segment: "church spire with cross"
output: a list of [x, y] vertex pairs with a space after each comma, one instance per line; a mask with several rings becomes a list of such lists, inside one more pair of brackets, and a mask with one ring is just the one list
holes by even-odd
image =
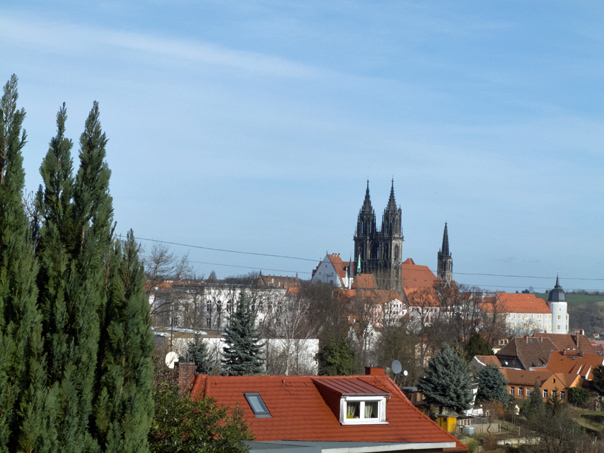
[[438, 253], [437, 268], [437, 277], [445, 287], [450, 287], [452, 284], [452, 268], [453, 266], [452, 261], [452, 257], [449, 248], [448, 227], [446, 222], [444, 228], [442, 246]]

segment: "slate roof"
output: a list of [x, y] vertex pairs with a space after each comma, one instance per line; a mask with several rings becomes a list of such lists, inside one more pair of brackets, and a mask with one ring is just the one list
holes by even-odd
[[[414, 407], [394, 382], [387, 376], [364, 375], [360, 376], [251, 376], [237, 377], [197, 375], [191, 393], [192, 398], [207, 396], [214, 398], [218, 403], [232, 408], [239, 406], [243, 411], [257, 441], [299, 440], [304, 441], [413, 442], [455, 442], [455, 451], [468, 451], [465, 446]], [[372, 388], [391, 395], [386, 404], [386, 415], [388, 424], [366, 425], [342, 425], [319, 391], [318, 385], [341, 387], [350, 390], [355, 386], [360, 386], [365, 389]], [[243, 394], [249, 392], [258, 392], [272, 416], [267, 418], [256, 418], [247, 403]]]
[[[547, 338], [542, 339], [533, 337], [515, 337], [496, 354], [503, 367], [521, 367], [528, 370], [531, 367], [537, 367], [546, 365], [552, 352], [557, 350], [554, 344]], [[519, 362], [519, 364], [514, 361], [515, 357]]]

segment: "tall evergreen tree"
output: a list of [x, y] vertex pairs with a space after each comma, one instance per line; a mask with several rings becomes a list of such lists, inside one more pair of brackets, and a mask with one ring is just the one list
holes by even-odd
[[524, 416], [530, 420], [537, 420], [545, 415], [545, 405], [538, 380], [536, 380], [533, 390], [528, 400], [526, 400], [520, 409], [520, 415]]
[[229, 317], [229, 326], [226, 330], [226, 334], [225, 339], [226, 345], [223, 349], [223, 367], [227, 375], [237, 376], [258, 374], [262, 372], [265, 360], [262, 356], [262, 351], [264, 344], [260, 342], [260, 335], [255, 326], [256, 313], [250, 305], [248, 298], [242, 292], [238, 300], [236, 309]]
[[22, 129], [25, 111], [17, 109], [17, 78], [14, 74], [5, 86], [0, 105], [0, 451], [31, 451], [41, 446], [42, 436], [46, 436], [45, 450], [51, 445], [54, 435], [49, 423], [54, 414], [52, 408], [55, 395], [46, 388], [42, 331], [42, 317], [37, 305], [37, 288], [35, 283], [37, 268], [28, 222], [23, 205], [24, 174], [21, 151], [26, 141], [26, 133]]
[[208, 347], [199, 334], [196, 334], [193, 340], [188, 343], [188, 348], [187, 352], [190, 358], [194, 361], [196, 368], [196, 373], [207, 374], [211, 371], [210, 357], [209, 356]]
[[357, 373], [355, 352], [345, 337], [339, 340], [329, 343], [320, 350], [317, 357], [318, 361], [319, 375], [335, 376], [340, 375], [351, 375]]
[[450, 346], [446, 345], [443, 349], [429, 361], [424, 377], [420, 378], [418, 387], [425, 396], [428, 403], [438, 406], [441, 412], [445, 408], [460, 413], [465, 410], [470, 409], [473, 397], [471, 386], [471, 379], [466, 362]]
[[105, 451], [148, 451], [147, 436], [153, 418], [152, 383], [153, 366], [151, 358], [154, 343], [150, 328], [150, 321], [148, 303], [144, 290], [144, 271], [138, 258], [139, 248], [131, 231], [123, 244], [116, 242], [110, 255], [107, 300], [101, 332], [101, 339], [99, 379], [100, 389], [95, 406], [95, 424], [100, 444], [105, 446]]

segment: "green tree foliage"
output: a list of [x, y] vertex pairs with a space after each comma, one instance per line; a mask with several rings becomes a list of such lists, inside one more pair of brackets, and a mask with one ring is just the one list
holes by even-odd
[[355, 354], [353, 347], [349, 343], [347, 339], [344, 338], [328, 344], [321, 349], [318, 354], [318, 361], [319, 375], [332, 376], [357, 374]]
[[471, 404], [473, 398], [471, 386], [471, 377], [465, 360], [461, 357], [449, 346], [445, 345], [443, 349], [429, 361], [424, 377], [420, 378], [418, 386], [425, 396], [428, 404], [439, 406], [441, 413], [444, 408], [460, 413], [471, 408]]
[[261, 373], [264, 368], [264, 359], [262, 356], [262, 350], [265, 344], [260, 342], [260, 335], [255, 327], [256, 311], [251, 307], [248, 296], [242, 292], [238, 300], [236, 309], [229, 317], [229, 326], [226, 330], [225, 341], [226, 345], [223, 349], [223, 356], [222, 363], [226, 374], [232, 376], [253, 375]]
[[464, 352], [469, 362], [473, 357], [477, 355], [493, 355], [493, 351], [489, 343], [483, 339], [481, 335], [477, 332], [474, 332], [470, 338], [468, 342], [464, 348]]
[[152, 383], [153, 366], [151, 356], [155, 344], [151, 333], [148, 303], [143, 286], [145, 281], [143, 268], [139, 260], [139, 247], [130, 231], [124, 244], [116, 241], [112, 251], [107, 302], [103, 317], [100, 356], [99, 379], [100, 389], [95, 405], [95, 422], [101, 445], [106, 444], [106, 451], [145, 451], [147, 447], [147, 435], [153, 416], [151, 381]]
[[190, 358], [195, 363], [196, 369], [195, 368], [196, 373], [207, 374], [211, 372], [211, 366], [208, 348], [205, 342], [204, 342], [199, 334], [196, 334], [193, 340], [188, 343], [188, 349], [187, 351]]
[[223, 406], [217, 406], [213, 399], [208, 398], [192, 400], [187, 397], [180, 396], [177, 387], [162, 384], [154, 392], [155, 413], [152, 426], [149, 435], [149, 445], [152, 452], [170, 453], [183, 452], [223, 452], [227, 453], [249, 451], [242, 441], [254, 439], [243, 418], [243, 411], [238, 408], [231, 410]]
[[26, 217], [22, 197], [24, 179], [21, 154], [26, 135], [20, 131], [25, 112], [16, 109], [16, 76], [6, 85], [2, 105], [2, 145], [0, 165], [0, 346], [0, 451], [148, 451], [147, 434], [151, 423], [153, 406], [151, 388], [153, 339], [151, 334], [147, 300], [143, 291], [143, 272], [137, 256], [138, 248], [131, 233], [123, 245], [114, 240], [112, 199], [109, 194], [109, 170], [105, 161], [106, 138], [100, 127], [98, 103], [94, 103], [80, 138], [79, 169], [74, 178], [71, 154], [72, 142], [65, 137], [66, 110], [64, 104], [57, 114], [57, 135], [52, 139], [40, 169], [43, 183], [36, 196], [36, 215], [31, 225]]
[[604, 396], [604, 366], [600, 365], [593, 369], [593, 378], [592, 383], [593, 387], [599, 394]]
[[491, 402], [495, 400], [504, 404], [508, 401], [507, 387], [506, 389], [507, 382], [502, 374], [497, 367], [489, 365], [479, 371], [476, 376], [479, 384], [475, 402]]
[[578, 407], [583, 408], [587, 407], [587, 404], [590, 398], [591, 394], [587, 389], [580, 387], [573, 387], [568, 389], [568, 399], [569, 403]]
[[543, 400], [539, 382], [536, 380], [534, 388], [528, 400], [525, 401], [520, 410], [520, 415], [524, 416], [529, 420], [533, 420], [541, 418], [545, 413], [545, 404]]
[[4, 87], [3, 95], [0, 101], [0, 451], [30, 451], [42, 442], [41, 436], [46, 435], [46, 446], [51, 445], [55, 433], [51, 424], [53, 420], [56, 394], [47, 388], [44, 370], [45, 364], [42, 333], [42, 317], [37, 305], [37, 288], [35, 283], [37, 268], [28, 222], [22, 203], [24, 184], [22, 149], [26, 141], [26, 134], [22, 127], [26, 111], [17, 109], [17, 78], [14, 74]]

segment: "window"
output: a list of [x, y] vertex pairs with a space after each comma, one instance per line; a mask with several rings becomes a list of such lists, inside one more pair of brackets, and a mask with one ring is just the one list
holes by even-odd
[[543, 390], [543, 397], [546, 398], [548, 397], [548, 390]]
[[529, 397], [531, 393], [531, 389], [529, 388], [527, 388], [526, 391], [526, 396]]
[[512, 397], [515, 393], [515, 387], [510, 387], [510, 395], [512, 395]]
[[562, 401], [565, 401], [565, 391], [561, 391], [560, 393], [560, 397]]
[[523, 396], [523, 388], [521, 387], [519, 388], [518, 389], [518, 396]]
[[560, 314], [558, 314], [557, 317], [558, 320], [561, 320], [562, 318]]
[[246, 399], [256, 418], [267, 418], [271, 417], [270, 413], [267, 408], [259, 393], [243, 393]]
[[341, 398], [340, 411], [340, 423], [345, 424], [386, 424], [386, 396], [344, 396]]

